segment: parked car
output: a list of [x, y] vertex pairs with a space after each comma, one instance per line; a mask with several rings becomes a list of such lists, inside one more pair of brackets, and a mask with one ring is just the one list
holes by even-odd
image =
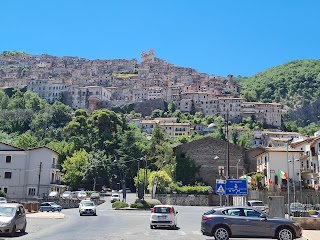
[[40, 204], [40, 209], [38, 209], [42, 212], [45, 211], [49, 212], [50, 211], [54, 212], [56, 211], [60, 212], [62, 210], [62, 206], [61, 206], [54, 202], [44, 202]]
[[110, 198], [110, 202], [113, 203], [117, 201], [120, 201], [120, 197], [119, 193], [112, 193], [112, 194]]
[[259, 238], [265, 237], [270, 238], [276, 238], [280, 240], [290, 240], [301, 237], [302, 229], [300, 224], [290, 219], [280, 218], [271, 218], [265, 213], [255, 208], [249, 207], [239, 207], [231, 206], [229, 207], [225, 207], [215, 208], [207, 212], [202, 215], [201, 228], [203, 235], [214, 236], [216, 240], [226, 240], [230, 238], [235, 238], [239, 237], [244, 238], [254, 237]]
[[96, 192], [95, 192], [90, 195], [90, 199], [92, 199], [99, 200], [100, 198], [100, 194]]
[[265, 212], [267, 209], [267, 208], [262, 201], [258, 200], [250, 200], [247, 202], [247, 206], [249, 206]]
[[60, 196], [59, 192], [55, 191], [51, 191], [48, 195], [48, 199], [58, 199]]
[[[126, 188], [126, 193], [131, 193], [131, 189], [130, 188]], [[123, 189], [121, 189], [120, 188], [119, 193], [122, 193], [123, 191]]]
[[71, 191], [66, 191], [62, 194], [62, 198], [65, 199], [71, 199], [72, 195], [71, 196]]
[[71, 194], [71, 199], [75, 199], [73, 200], [79, 199], [77, 198], [79, 191], [75, 191], [71, 192], [70, 196]]
[[304, 207], [302, 203], [296, 202], [295, 203], [291, 203], [289, 208], [290, 212], [290, 215], [294, 215], [296, 213], [294, 212], [299, 212], [304, 211]]
[[77, 197], [79, 200], [87, 198], [87, 193], [84, 191], [80, 191], [79, 193], [78, 191]]
[[79, 204], [79, 212], [80, 216], [86, 215], [90, 215], [97, 216], [96, 211], [96, 207], [95, 203], [91, 201], [85, 201], [87, 200], [83, 201]]
[[23, 233], [26, 231], [27, 222], [26, 219], [26, 215], [25, 210], [22, 204], [14, 203], [4, 203], [0, 205], [0, 221], [1, 223], [0, 228], [0, 232], [3, 233], [7, 233], [11, 235], [11, 236], [15, 236], [16, 231], [19, 230]]
[[5, 197], [0, 197], [0, 203], [7, 203], [7, 201]]
[[150, 221], [150, 228], [152, 229], [156, 227], [163, 226], [168, 226], [175, 229], [177, 226], [177, 216], [178, 212], [176, 211], [172, 205], [156, 205], [152, 208], [151, 212]]

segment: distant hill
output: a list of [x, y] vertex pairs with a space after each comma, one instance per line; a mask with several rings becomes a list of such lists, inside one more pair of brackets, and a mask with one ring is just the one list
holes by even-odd
[[250, 77], [239, 77], [235, 80], [243, 87], [241, 94], [249, 101], [276, 102], [284, 104], [290, 118], [298, 122], [300, 126], [304, 126], [311, 122], [318, 122], [320, 114], [320, 60], [295, 60], [276, 67], [271, 68], [256, 74]]

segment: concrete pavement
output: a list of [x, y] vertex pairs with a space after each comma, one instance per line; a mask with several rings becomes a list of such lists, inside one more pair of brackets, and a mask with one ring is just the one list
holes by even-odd
[[320, 240], [320, 230], [303, 230], [303, 239], [306, 240]]
[[[44, 218], [55, 219], [61, 219], [65, 218], [65, 214], [64, 214], [61, 212], [37, 212], [33, 213], [27, 213], [27, 218], [41, 218], [46, 219]], [[302, 240], [320, 240], [320, 230], [303, 230], [303, 233]], [[132, 209], [126, 208], [128, 209], [120, 209], [123, 210], [134, 210]]]

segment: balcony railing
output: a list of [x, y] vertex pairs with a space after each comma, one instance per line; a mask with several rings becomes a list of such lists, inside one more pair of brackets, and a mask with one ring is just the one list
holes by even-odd
[[314, 173], [315, 172], [313, 168], [309, 167], [310, 168], [304, 167], [302, 168], [301, 169], [301, 173]]
[[52, 180], [51, 179], [50, 184], [61, 184], [61, 180]]
[[60, 164], [52, 164], [51, 167], [52, 169], [56, 169], [60, 170]]

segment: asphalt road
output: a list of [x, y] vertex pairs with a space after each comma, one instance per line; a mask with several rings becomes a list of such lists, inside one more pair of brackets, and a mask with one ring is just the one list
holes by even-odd
[[[27, 233], [23, 234], [17, 233], [17, 236], [13, 238], [7, 237], [0, 237], [0, 239], [9, 239], [34, 240], [38, 239], [53, 240], [72, 240], [79, 239], [102, 240], [160, 240], [168, 239], [177, 240], [182, 240], [190, 239], [194, 240], [215, 239], [212, 237], [203, 236], [200, 230], [201, 215], [210, 209], [210, 207], [188, 206], [177, 206], [175, 207], [178, 212], [178, 228], [174, 230], [166, 228], [154, 229], [150, 229], [149, 224], [150, 211], [142, 210], [112, 210], [109, 197], [105, 197], [107, 202], [97, 207], [97, 216], [79, 216], [78, 209], [64, 209], [65, 219], [52, 219], [48, 218], [42, 219], [32, 218], [28, 218]], [[128, 194], [127, 199], [128, 204], [134, 202], [135, 194]], [[244, 238], [239, 240], [246, 240]]]

